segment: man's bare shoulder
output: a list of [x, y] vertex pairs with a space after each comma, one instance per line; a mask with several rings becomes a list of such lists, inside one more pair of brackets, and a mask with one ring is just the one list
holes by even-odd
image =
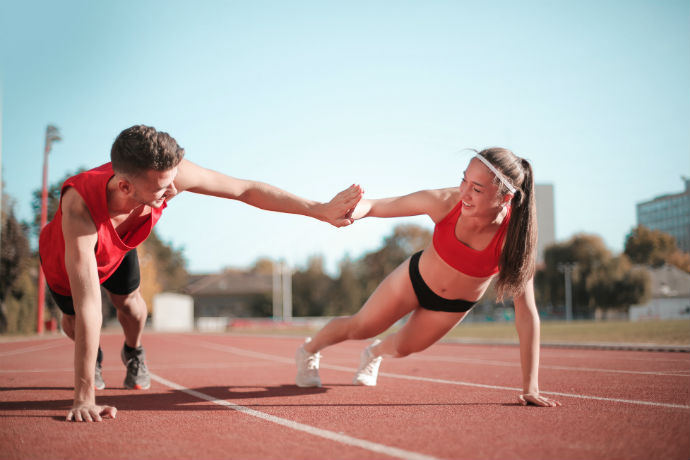
[[92, 217], [84, 199], [75, 189], [70, 187], [64, 190], [61, 201], [62, 221], [63, 232], [65, 236], [69, 235], [73, 236], [90, 234], [95, 236], [97, 231]]
[[69, 187], [63, 191], [61, 202], [61, 209], [64, 217], [75, 218], [87, 216], [90, 218], [90, 214], [87, 206], [81, 195], [73, 187]]

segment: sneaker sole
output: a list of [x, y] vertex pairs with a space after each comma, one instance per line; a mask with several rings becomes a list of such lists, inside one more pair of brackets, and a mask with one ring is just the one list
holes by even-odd
[[295, 382], [295, 386], [296, 385], [301, 388], [306, 388], [321, 387], [321, 380], [318, 380], [314, 382], [310, 382], [304, 383], [306, 382], [300, 382], [299, 380]]
[[372, 383], [369, 383], [361, 381], [356, 378], [354, 378], [352, 383], [353, 385], [360, 386], [372, 386], [370, 387], [376, 386], [376, 382]]
[[297, 386], [301, 388], [309, 388], [318, 387], [322, 387], [322, 385], [320, 381], [319, 383], [309, 384], [300, 383], [296, 383], [296, 387]]
[[135, 386], [129, 386], [125, 385], [123, 386], [127, 389], [134, 390], [147, 390], [150, 388], [150, 384], [145, 386], [140, 385], [138, 384], [133, 385]]

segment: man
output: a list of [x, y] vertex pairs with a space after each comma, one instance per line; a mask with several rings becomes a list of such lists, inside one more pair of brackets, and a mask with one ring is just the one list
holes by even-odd
[[301, 198], [265, 183], [237, 179], [203, 168], [183, 159], [184, 151], [172, 137], [151, 127], [137, 125], [125, 130], [116, 138], [111, 151], [111, 162], [68, 179], [62, 186], [60, 205], [52, 221], [42, 230], [39, 241], [39, 253], [49, 289], [63, 313], [62, 326], [66, 334], [75, 341], [75, 391], [73, 405], [66, 420], [97, 421], [116, 415], [116, 407], [96, 405], [95, 390], [105, 388], [101, 373], [102, 353], [99, 346], [100, 331], [102, 323], [100, 284], [106, 289], [114, 305], [125, 336], [121, 357], [127, 368], [124, 386], [131, 389], [147, 389], [151, 384], [141, 340], [148, 310], [139, 290], [139, 265], [135, 248], [145, 240], [160, 217], [169, 200], [179, 193], [186, 191], [237, 200], [262, 209], [309, 216], [339, 227], [350, 225], [352, 211], [363, 193], [356, 184], [337, 194], [329, 203], [319, 203]]

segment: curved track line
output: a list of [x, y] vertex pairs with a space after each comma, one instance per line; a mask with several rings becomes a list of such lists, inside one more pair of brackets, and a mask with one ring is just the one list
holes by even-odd
[[52, 348], [69, 343], [61, 340], [60, 341], [48, 343], [15, 350], [3, 352], [0, 352], [0, 357], [7, 356], [36, 351], [39, 351]]
[[380, 444], [304, 424], [268, 414], [243, 406], [228, 402], [185, 387], [154, 374], [150, 374], [152, 379], [170, 388], [180, 391], [197, 398], [255, 417], [298, 431], [306, 433], [350, 446], [357, 447], [396, 458], [407, 460], [438, 460], [437, 458], [423, 454]]

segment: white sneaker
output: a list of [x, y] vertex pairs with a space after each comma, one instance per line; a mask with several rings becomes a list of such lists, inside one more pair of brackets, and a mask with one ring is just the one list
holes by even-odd
[[[318, 370], [319, 370], [319, 362], [321, 357], [321, 353], [310, 353], [304, 350], [304, 344], [296, 350], [295, 359], [297, 368], [296, 383], [297, 387], [321, 387], [322, 385]], [[307, 338], [305, 344], [310, 342], [312, 338]]]
[[381, 342], [381, 341], [377, 339], [370, 345], [363, 350], [360, 356], [360, 366], [353, 380], [353, 385], [375, 386], [377, 382], [377, 377], [379, 368], [382, 358], [382, 356], [375, 357], [370, 350]]

